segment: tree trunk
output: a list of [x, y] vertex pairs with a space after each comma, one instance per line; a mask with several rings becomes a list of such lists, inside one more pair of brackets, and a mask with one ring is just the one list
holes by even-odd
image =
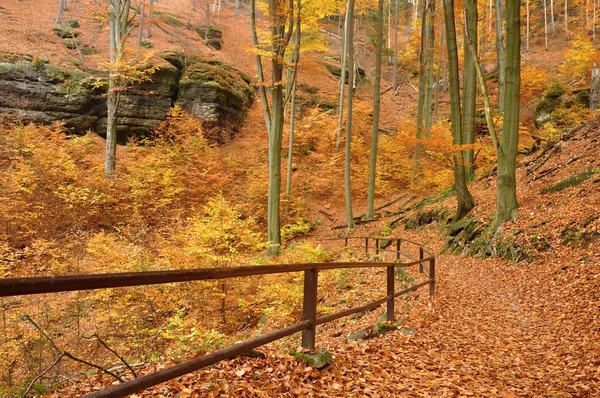
[[551, 20], [551, 24], [552, 34], [555, 39], [557, 35], [556, 32], [555, 24], [554, 9], [554, 0], [550, 0], [550, 4]]
[[62, 20], [63, 12], [66, 8], [66, 0], [58, 0], [57, 13], [55, 19], [55, 23], [58, 24], [62, 23]]
[[[342, 41], [342, 47], [341, 68], [339, 88], [338, 115], [338, 122], [336, 136], [336, 149], [339, 150], [341, 141], [341, 134], [343, 122], [344, 99], [346, 80], [348, 73], [347, 63], [348, 45], [347, 36], [348, 38], [348, 30], [353, 27], [348, 24], [353, 22], [349, 18], [349, 10], [347, 8], [344, 27], [344, 35]], [[350, 85], [350, 80], [348, 80], [348, 85]]]
[[526, 5], [526, 51], [529, 52], [530, 50], [529, 44], [530, 36], [530, 5], [529, 0], [527, 0]]
[[[475, 121], [476, 91], [477, 86], [476, 73], [474, 62], [477, 56], [477, 52], [473, 56], [469, 50], [467, 35], [465, 35], [464, 42], [464, 65], [463, 88], [462, 127], [462, 132], [464, 139], [463, 144], [470, 145], [474, 145]], [[478, 13], [477, 6], [477, 0], [464, 0], [465, 20], [465, 28], [474, 47], [477, 42], [478, 35], [477, 30]], [[465, 171], [467, 180], [474, 180], [475, 177], [473, 165], [474, 159], [474, 151], [472, 147], [464, 151], [465, 157]]]
[[503, 222], [516, 220], [518, 213], [518, 205], [516, 193], [516, 159], [518, 152], [519, 118], [520, 106], [520, 11], [518, 2], [508, 1], [507, 6], [507, 64], [506, 87], [505, 110], [503, 124], [503, 133], [501, 137], [498, 153], [497, 186], [496, 226], [500, 226]]
[[564, 21], [566, 40], [568, 41], [570, 40], [570, 36], [568, 24], [568, 0], [564, 0]]
[[372, 135], [369, 174], [368, 191], [367, 200], [366, 219], [372, 219], [374, 216], [374, 204], [375, 188], [378, 138], [379, 124], [381, 76], [383, 49], [383, 4], [384, 0], [379, 0], [378, 5], [378, 16], [376, 38], [376, 63], [373, 93], [373, 112]]
[[424, 137], [429, 138], [431, 133], [432, 119], [433, 76], [435, 48], [435, 26], [436, 0], [430, 0], [429, 11], [427, 15], [427, 58], [426, 65], [427, 75], [425, 93], [424, 112]]
[[137, 46], [138, 56], [141, 51], [141, 43], [142, 45], [144, 27], [145, 23], [144, 18], [145, 12], [144, 7], [144, 3], [142, 2], [139, 7], [139, 25], [137, 41]]
[[592, 73], [591, 83], [590, 98], [590, 109], [595, 112], [598, 108], [600, 94], [600, 68], [594, 62]]
[[354, 90], [354, 76], [355, 72], [354, 55], [353, 30], [354, 10], [354, 0], [348, 0], [347, 26], [346, 37], [348, 56], [348, 61], [350, 68], [349, 74], [347, 108], [346, 134], [345, 151], [345, 189], [346, 207], [347, 225], [349, 230], [355, 227], [352, 208], [351, 185], [351, 143], [352, 121], [352, 114]]
[[235, 0], [235, 13], [236, 19], [239, 19], [240, 15], [240, 0]]
[[503, 9], [502, 0], [495, 0], [496, 16], [496, 40], [497, 60], [498, 82], [498, 107], [500, 114], [504, 109], [505, 78], [505, 70], [506, 58], [504, 42], [503, 26], [502, 17], [503, 14], [502, 7]]
[[117, 123], [118, 117], [118, 108], [120, 100], [120, 94], [118, 77], [123, 50], [123, 46], [126, 33], [130, 3], [129, 0], [110, 0], [109, 22], [110, 30], [109, 35], [110, 47], [109, 89], [107, 95], [107, 124], [106, 143], [105, 166], [105, 177], [109, 178], [113, 176], [116, 166]]
[[399, 13], [398, 0], [395, 0], [395, 8], [394, 31], [394, 59], [393, 63], [394, 67], [393, 80], [393, 85], [394, 93], [397, 89], [398, 83], [397, 75], [398, 76], [397, 70], [398, 68], [397, 61], [398, 63], [398, 37]]
[[544, 10], [544, 28], [545, 46], [545, 50], [548, 51], [548, 23], [547, 18], [548, 20], [547, 13], [547, 0], [543, 0]]
[[423, 139], [423, 123], [425, 111], [426, 84], [427, 76], [427, 53], [428, 49], [427, 40], [427, 15], [429, 4], [431, 0], [424, 0], [421, 18], [421, 30], [420, 51], [419, 62], [420, 66], [419, 73], [419, 85], [417, 111], [416, 132], [416, 140], [413, 169], [413, 174], [416, 178], [420, 167], [420, 154], [422, 145], [420, 141]]
[[[299, 57], [300, 53], [301, 23], [300, 16], [301, 18], [301, 0], [297, 0], [297, 15], [295, 23], [296, 27], [294, 35], [294, 50], [291, 61], [294, 65], [294, 72], [291, 81], [291, 90], [290, 111], [289, 134], [288, 161], [287, 168], [286, 191], [286, 195], [289, 199], [291, 192], [292, 170], [293, 150], [295, 126], [295, 109], [296, 93]], [[288, 84], [288, 92], [290, 92], [290, 88]]]
[[[443, 0], [444, 12], [444, 17], [446, 28], [446, 37], [448, 56], [448, 60], [451, 114], [451, 119], [453, 139], [453, 144], [459, 146], [463, 144], [461, 129], [461, 115], [458, 64], [458, 56], [455, 25], [454, 8], [454, 0]], [[467, 187], [467, 182], [463, 160], [464, 158], [461, 151], [454, 152], [453, 159], [453, 167], [457, 200], [457, 209], [454, 218], [455, 221], [464, 217], [474, 206], [474, 201]]]

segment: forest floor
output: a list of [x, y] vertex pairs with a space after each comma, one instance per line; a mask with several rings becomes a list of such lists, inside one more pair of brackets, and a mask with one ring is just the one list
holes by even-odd
[[[435, 296], [431, 298], [425, 293], [413, 302], [414, 306], [404, 321], [403, 328], [370, 340], [349, 342], [338, 336], [354, 330], [335, 328], [318, 332], [316, 346], [332, 351], [335, 359], [326, 367], [319, 371], [269, 346], [258, 349], [267, 355], [266, 359], [237, 358], [163, 384], [136, 396], [187, 396], [286, 397], [304, 396], [327, 397], [339, 396], [400, 397], [597, 397], [600, 392], [600, 321], [598, 317], [600, 268], [573, 265], [552, 267], [514, 265], [498, 259], [485, 259], [448, 255], [437, 256], [437, 283]], [[591, 293], [587, 298], [580, 295], [582, 290]]]

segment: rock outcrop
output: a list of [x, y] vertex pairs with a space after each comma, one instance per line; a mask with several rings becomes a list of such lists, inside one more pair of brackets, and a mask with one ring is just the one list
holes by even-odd
[[[171, 108], [177, 103], [185, 110], [202, 121], [209, 141], [219, 143], [230, 139], [243, 123], [246, 109], [252, 104], [254, 93], [248, 78], [233, 68], [217, 60], [196, 58], [187, 60], [165, 57], [170, 63], [161, 66], [153, 75], [151, 81], [136, 85], [123, 91], [119, 108], [118, 131], [120, 140], [129, 136], [150, 134], [160, 122], [165, 120]], [[67, 71], [34, 59], [31, 63], [26, 61], [0, 62], [0, 116], [26, 123], [31, 122], [45, 124], [62, 121], [69, 131], [78, 134], [93, 130], [101, 134], [106, 130], [106, 88], [95, 88], [93, 75], [81, 72]]]

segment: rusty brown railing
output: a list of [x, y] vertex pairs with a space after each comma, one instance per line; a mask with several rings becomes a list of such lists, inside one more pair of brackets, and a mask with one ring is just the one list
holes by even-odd
[[[315, 349], [316, 326], [350, 315], [375, 308], [387, 302], [387, 320], [394, 321], [394, 299], [399, 296], [414, 291], [423, 286], [429, 285], [429, 293], [433, 297], [435, 289], [435, 255], [413, 241], [396, 238], [345, 237], [322, 239], [323, 241], [344, 240], [344, 247], [364, 248], [367, 255], [371, 249], [369, 243], [373, 241], [376, 254], [389, 252], [394, 253], [396, 261], [407, 258], [409, 262], [352, 262], [293, 264], [262, 266], [245, 266], [222, 268], [126, 273], [97, 274], [47, 277], [13, 278], [0, 279], [0, 297], [98, 289], [206, 280], [212, 280], [279, 273], [304, 272], [303, 316], [300, 322], [287, 327], [174, 366], [88, 394], [84, 397], [93, 398], [120, 398], [238, 355], [265, 344], [302, 331], [302, 348]], [[363, 306], [352, 308], [328, 315], [317, 317], [317, 292], [318, 272], [331, 269], [378, 268], [386, 267], [386, 296]], [[427, 280], [400, 291], [395, 291], [395, 268], [405, 268], [419, 264], [420, 273], [426, 272]], [[418, 260], [401, 251], [402, 245], [407, 243], [419, 248]], [[395, 246], [395, 250], [381, 248], [379, 243], [386, 239], [389, 244]], [[350, 240], [364, 240], [365, 245], [349, 246]], [[423, 266], [428, 263], [428, 270]]]

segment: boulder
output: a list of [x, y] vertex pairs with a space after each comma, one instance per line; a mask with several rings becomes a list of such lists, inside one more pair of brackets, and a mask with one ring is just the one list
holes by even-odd
[[238, 131], [244, 119], [246, 109], [253, 103], [254, 91], [236, 70], [217, 60], [197, 60], [184, 69], [179, 84], [179, 93], [177, 102], [185, 110], [193, 116], [203, 121], [207, 138], [210, 142], [222, 143], [232, 138], [233, 134]]
[[3, 94], [0, 98], [0, 113], [5, 118], [15, 119], [24, 122], [32, 122], [44, 124], [48, 124], [59, 121], [64, 122], [65, 127], [82, 133], [93, 127], [97, 117], [99, 103], [96, 98], [99, 93], [92, 86], [85, 73], [66, 71], [54, 66], [46, 65], [35, 67], [30, 63], [24, 62], [0, 63], [0, 90]]

